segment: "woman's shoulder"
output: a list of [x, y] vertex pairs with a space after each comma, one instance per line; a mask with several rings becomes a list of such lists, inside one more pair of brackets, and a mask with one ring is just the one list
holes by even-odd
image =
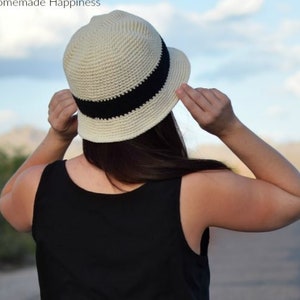
[[16, 181], [13, 185], [11, 192], [6, 195], [1, 208], [1, 212], [5, 218], [16, 230], [21, 231], [30, 231], [32, 222], [33, 211], [35, 196], [43, 171], [47, 165], [38, 165], [36, 166], [30, 167], [20, 174]]
[[[220, 203], [220, 199], [225, 199], [228, 193], [227, 190], [231, 188], [234, 184], [238, 184], [238, 175], [229, 170], [207, 170], [205, 171], [193, 172], [182, 177], [181, 190], [180, 198], [182, 207], [187, 211], [189, 211], [189, 216], [193, 215], [195, 219], [204, 221], [207, 217], [208, 211], [212, 212], [218, 209], [218, 203]], [[205, 224], [203, 225], [207, 226], [210, 224]]]
[[191, 193], [195, 192], [198, 193], [203, 193], [209, 190], [212, 186], [216, 188], [224, 183], [224, 179], [226, 181], [232, 179], [235, 175], [232, 171], [228, 170], [224, 169], [226, 170], [208, 170], [195, 172], [187, 174], [182, 177], [182, 188], [188, 192]]
[[232, 176], [232, 172], [227, 170], [207, 170], [203, 171], [200, 171], [187, 174], [182, 177], [181, 188], [181, 201], [183, 205], [188, 205], [192, 210], [196, 209], [199, 213], [203, 207], [208, 207], [206, 202], [210, 199], [212, 194], [219, 194], [218, 190], [222, 190], [224, 185], [228, 178]]

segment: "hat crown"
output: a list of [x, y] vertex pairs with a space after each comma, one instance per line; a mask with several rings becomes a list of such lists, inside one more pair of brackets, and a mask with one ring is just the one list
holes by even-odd
[[78, 132], [81, 137], [92, 142], [113, 142], [122, 141], [134, 138], [148, 130], [164, 119], [178, 101], [175, 91], [179, 84], [188, 79], [190, 71], [190, 67], [187, 57], [179, 50], [172, 48], [167, 48], [159, 34], [150, 23], [139, 17], [122, 11], [114, 11], [108, 14], [93, 17], [89, 23], [81, 28], [74, 34], [66, 48], [64, 56], [64, 70], [72, 93], [78, 107]]
[[64, 56], [64, 69], [72, 92], [77, 98], [93, 101], [107, 101], [126, 93], [138, 86], [150, 76], [157, 66], [162, 52], [162, 42], [160, 36], [150, 23], [136, 16], [120, 11], [114, 11], [108, 14], [93, 17], [89, 23], [80, 29], [74, 34], [67, 47]]

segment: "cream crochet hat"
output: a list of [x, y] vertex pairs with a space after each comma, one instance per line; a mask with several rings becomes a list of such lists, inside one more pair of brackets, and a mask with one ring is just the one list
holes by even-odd
[[175, 91], [180, 84], [188, 80], [190, 72], [190, 65], [188, 60], [182, 52], [176, 49], [167, 47], [157, 31], [146, 21], [134, 15], [121, 11], [113, 11], [108, 14], [93, 17], [87, 25], [81, 28], [74, 34], [66, 48], [64, 56], [64, 70], [72, 93], [78, 106], [78, 133], [84, 139], [94, 142], [115, 142], [131, 139], [143, 133], [156, 125], [166, 117], [178, 101]]

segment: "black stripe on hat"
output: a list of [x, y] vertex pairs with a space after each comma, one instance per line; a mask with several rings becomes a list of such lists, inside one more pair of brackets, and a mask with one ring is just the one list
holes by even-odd
[[81, 113], [91, 118], [108, 119], [124, 115], [140, 107], [151, 99], [163, 88], [168, 76], [170, 65], [170, 59], [168, 50], [163, 40], [161, 38], [162, 44], [162, 53], [159, 62], [157, 66], [147, 79], [134, 89], [127, 93], [119, 96], [111, 100], [106, 100], [102, 99], [99, 101], [82, 100], [73, 95], [79, 109]]

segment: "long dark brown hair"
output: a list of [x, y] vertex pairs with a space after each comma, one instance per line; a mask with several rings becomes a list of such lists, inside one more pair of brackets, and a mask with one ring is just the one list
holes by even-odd
[[193, 172], [205, 170], [220, 170], [229, 169], [226, 165], [216, 160], [198, 159], [192, 159], [188, 158], [187, 150], [176, 122], [172, 112], [157, 125], [136, 138], [127, 141], [108, 143], [94, 143], [83, 139], [83, 152], [87, 160], [91, 163], [104, 171], [109, 177], [125, 183], [142, 183], [148, 181], [169, 179], [182, 176]]

